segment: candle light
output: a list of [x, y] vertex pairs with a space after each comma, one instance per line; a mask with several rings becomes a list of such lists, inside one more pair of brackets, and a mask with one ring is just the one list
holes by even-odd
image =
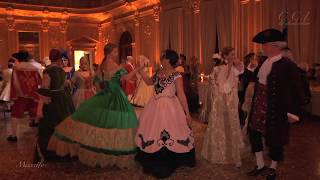
[[201, 73], [200, 76], [200, 82], [202, 83], [204, 80], [204, 73]]

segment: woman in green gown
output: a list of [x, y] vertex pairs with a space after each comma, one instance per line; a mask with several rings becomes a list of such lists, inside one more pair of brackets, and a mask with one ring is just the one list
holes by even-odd
[[55, 151], [58, 155], [63, 156], [68, 155], [77, 156], [80, 161], [85, 164], [93, 167], [98, 166], [102, 167], [115, 165], [120, 168], [125, 167], [130, 167], [134, 165], [134, 154], [137, 149], [134, 140], [136, 130], [138, 123], [134, 109], [130, 104], [125, 94], [120, 87], [120, 80], [131, 80], [140, 69], [140, 67], [128, 74], [125, 69], [117, 64], [118, 52], [116, 45], [109, 43], [104, 48], [104, 53], [105, 57], [101, 65], [98, 75], [100, 83], [104, 88], [94, 96], [81, 104], [74, 114], [68, 117], [56, 127], [54, 134], [49, 142], [48, 148]]
[[57, 156], [54, 152], [47, 150], [48, 142], [54, 132], [56, 126], [67, 117], [73, 113], [75, 109], [73, 103], [71, 95], [65, 86], [66, 82], [66, 74], [62, 67], [62, 53], [56, 49], [52, 49], [50, 52], [50, 57], [52, 64], [44, 70], [43, 75], [42, 83], [42, 87], [38, 91], [41, 98], [45, 103], [42, 107], [42, 112], [43, 116], [40, 119], [38, 130], [36, 149], [34, 159], [34, 163], [47, 161], [58, 160], [64, 160]]

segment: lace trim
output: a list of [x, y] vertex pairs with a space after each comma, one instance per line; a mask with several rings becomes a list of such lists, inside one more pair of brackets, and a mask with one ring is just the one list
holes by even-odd
[[169, 78], [160, 78], [158, 75], [158, 73], [155, 74], [153, 78], [153, 81], [156, 94], [159, 94], [163, 92], [163, 91], [166, 87], [174, 82], [176, 78], [181, 76], [179, 72], [176, 72], [172, 73], [172, 74], [167, 77]]
[[56, 154], [60, 156], [64, 156], [69, 155], [72, 157], [78, 157], [79, 161], [91, 167], [95, 167], [98, 166], [102, 167], [111, 166], [115, 165], [121, 168], [131, 168], [135, 166], [134, 159], [134, 154], [128, 155], [114, 156], [116, 155], [105, 155], [107, 154], [93, 152], [84, 148], [83, 148], [78, 144], [65, 142], [53, 137], [52, 139], [51, 137], [48, 147], [48, 149], [55, 150]]
[[136, 147], [134, 140], [136, 131], [134, 128], [130, 129], [110, 129], [100, 128], [86, 124], [81, 122], [75, 121], [69, 117], [56, 127], [55, 133], [60, 134], [69, 139], [75, 142], [88, 146], [103, 149], [112, 149], [116, 150], [127, 149], [132, 149]]

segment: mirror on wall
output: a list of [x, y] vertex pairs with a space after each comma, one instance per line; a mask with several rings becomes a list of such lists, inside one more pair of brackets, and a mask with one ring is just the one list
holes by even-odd
[[40, 45], [39, 32], [18, 32], [19, 44], [19, 50], [27, 50], [32, 56], [35, 60], [39, 61], [40, 59]]

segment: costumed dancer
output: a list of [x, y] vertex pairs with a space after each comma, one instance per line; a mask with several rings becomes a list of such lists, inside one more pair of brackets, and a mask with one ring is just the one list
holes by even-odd
[[148, 103], [139, 118], [139, 127], [136, 136], [135, 141], [139, 149], [135, 159], [142, 165], [145, 173], [151, 173], [154, 177], [163, 178], [170, 176], [178, 167], [182, 166], [195, 167], [195, 157], [194, 136], [190, 128], [191, 124], [191, 119], [185, 94], [183, 88], [183, 80], [181, 74], [174, 69], [179, 57], [175, 51], [171, 50], [164, 50], [161, 55], [161, 64], [163, 68], [160, 70], [151, 78], [141, 70], [141, 74], [147, 85], [154, 85], [155, 96]]
[[104, 53], [105, 57], [101, 64], [98, 76], [101, 85], [104, 86], [104, 89], [88, 100], [82, 103], [74, 113], [59, 124], [56, 128], [54, 133], [49, 142], [48, 149], [53, 150], [60, 156], [70, 155], [77, 156], [80, 161], [85, 164], [92, 167], [98, 166], [102, 167], [115, 165], [121, 168], [134, 166], [134, 155], [138, 149], [133, 141], [138, 123], [134, 109], [129, 102], [125, 94], [122, 90], [120, 84], [121, 80], [129, 80], [135, 76], [139, 68], [128, 74], [125, 69], [117, 64], [118, 54], [118, 49], [116, 45], [109, 43], [104, 48]]
[[[44, 66], [35, 59], [34, 59], [33, 55], [29, 54], [29, 58], [28, 62], [38, 69], [38, 71], [42, 79], [43, 71], [45, 68]], [[30, 127], [36, 127], [38, 126], [38, 122], [37, 120], [39, 119], [31, 119], [31, 122], [29, 124]]]
[[73, 76], [75, 72], [75, 68], [71, 66], [71, 63], [70, 63], [67, 51], [61, 50], [60, 51], [62, 52], [62, 56], [63, 68], [66, 73], [66, 77], [68, 84], [67, 89], [69, 89], [70, 93], [73, 95], [76, 89], [72, 85], [70, 81]]
[[[211, 107], [213, 99], [211, 90], [213, 89], [211, 88], [207, 88], [205, 92], [207, 92], [204, 94], [206, 94], [203, 102], [202, 103], [202, 107], [200, 112], [199, 119], [203, 122], [207, 124], [210, 112], [212, 109]], [[226, 64], [222, 59], [221, 55], [218, 53], [214, 53], [212, 57], [213, 61], [212, 64], [211, 73], [207, 76], [209, 87], [213, 87], [214, 83], [215, 83], [214, 78], [215, 80], [215, 71], [213, 71], [216, 66], [224, 65]]]
[[18, 121], [24, 117], [24, 113], [29, 112], [30, 119], [37, 119], [37, 112], [39, 97], [37, 93], [38, 88], [41, 86], [41, 76], [39, 72], [43, 70], [33, 65], [29, 60], [30, 57], [28, 52], [22, 50], [17, 53], [13, 54], [13, 55], [20, 63], [14, 66], [12, 78], [11, 83], [11, 91], [10, 98], [13, 102], [12, 109], [12, 117], [8, 125], [8, 136], [7, 140], [15, 142], [17, 141], [17, 133], [16, 135]]
[[208, 122], [208, 126], [204, 136], [204, 141], [201, 153], [202, 157], [212, 163], [219, 164], [232, 164], [237, 167], [241, 167], [241, 154], [244, 147], [238, 113], [238, 76], [244, 71], [244, 67], [241, 61], [235, 57], [235, 50], [231, 47], [225, 47], [222, 51], [221, 55], [224, 60], [225, 64], [213, 68], [213, 77], [211, 85], [211, 93], [212, 99], [211, 106], [211, 110], [209, 110]]
[[[250, 83], [255, 81], [256, 79], [254, 71], [258, 64], [255, 53], [248, 53], [244, 58], [244, 63], [245, 69], [243, 73], [239, 75], [239, 80], [240, 80], [238, 92], [239, 100], [239, 114], [241, 127], [244, 127], [246, 123], [247, 116], [248, 111], [244, 111], [243, 112], [242, 107], [244, 103], [247, 90], [248, 87]], [[250, 87], [252, 91], [252, 84]]]
[[[144, 107], [149, 101], [150, 99], [154, 94], [154, 90], [152, 86], [146, 84], [142, 78], [138, 73], [137, 77], [138, 77], [137, 83], [137, 87], [135, 92], [130, 101], [133, 104], [140, 107]], [[146, 56], [141, 55], [140, 58], [140, 65], [144, 65], [144, 67], [142, 71], [150, 76], [149, 72], [150, 60], [145, 57]]]
[[8, 68], [3, 70], [2, 73], [3, 82], [2, 86], [2, 90], [0, 96], [0, 100], [5, 102], [9, 102], [10, 100], [11, 81], [12, 77], [13, 67], [15, 62], [16, 61], [12, 58], [10, 58], [8, 62]]
[[44, 70], [43, 75], [42, 87], [37, 91], [40, 95], [41, 102], [43, 102], [42, 107], [40, 111], [42, 117], [39, 122], [39, 126], [38, 131], [36, 149], [34, 159], [34, 163], [54, 160], [59, 159], [54, 152], [48, 150], [47, 148], [49, 140], [53, 134], [56, 126], [63, 120], [74, 112], [74, 108], [70, 92], [65, 88], [66, 82], [66, 74], [62, 67], [62, 53], [57, 49], [52, 49], [50, 52], [51, 65]]
[[[250, 116], [248, 128], [249, 128], [249, 136], [252, 150], [255, 154], [257, 164], [252, 171], [248, 172], [248, 175], [253, 176], [261, 175], [266, 176], [268, 180], [276, 179], [276, 170], [278, 162], [283, 160], [283, 147], [289, 142], [289, 122], [294, 122], [299, 120], [299, 110], [300, 106], [303, 102], [303, 90], [301, 84], [301, 80], [298, 68], [295, 63], [287, 58], [282, 57], [281, 50], [282, 48], [286, 47], [286, 43], [281, 32], [275, 29], [267, 29], [257, 34], [253, 39], [253, 42], [261, 44], [264, 53], [269, 57], [257, 67], [257, 78]], [[269, 155], [272, 161], [270, 167], [266, 167], [264, 163], [263, 152], [263, 137], [265, 138], [267, 147], [269, 148]]]
[[75, 108], [78, 108], [82, 102], [90, 98], [95, 94], [95, 90], [93, 84], [93, 74], [90, 70], [89, 64], [89, 60], [85, 57], [81, 57], [80, 60], [80, 66], [78, 71], [76, 71], [70, 81], [71, 81], [72, 85], [75, 86], [75, 92], [73, 95], [73, 101]]
[[66, 75], [67, 80], [70, 80], [72, 77], [75, 71], [75, 68], [71, 66], [67, 52], [68, 51], [64, 51], [63, 50], [62, 55], [63, 68], [66, 73], [67, 77]]
[[[134, 78], [130, 80], [123, 80], [121, 84], [123, 91], [125, 92], [129, 99], [131, 99], [131, 97], [134, 93], [136, 86], [136, 81], [135, 83], [136, 78]], [[131, 56], [127, 56], [126, 62], [125, 62], [124, 66], [125, 70], [129, 73], [135, 69], [134, 64], [133, 66], [134, 62], [134, 58]]]

